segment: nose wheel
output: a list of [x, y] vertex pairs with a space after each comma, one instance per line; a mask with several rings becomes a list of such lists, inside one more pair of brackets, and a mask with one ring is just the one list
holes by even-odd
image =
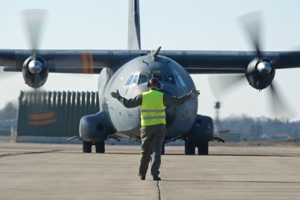
[[208, 142], [204, 142], [194, 143], [195, 142], [185, 140], [185, 154], [188, 155], [194, 155], [195, 153], [195, 149], [197, 146], [198, 150], [198, 155], [208, 155], [208, 149], [209, 147]]
[[92, 147], [94, 144], [96, 151], [96, 153], [105, 153], [105, 143], [104, 141], [98, 142], [91, 142], [83, 141], [83, 153], [91, 153], [92, 151]]

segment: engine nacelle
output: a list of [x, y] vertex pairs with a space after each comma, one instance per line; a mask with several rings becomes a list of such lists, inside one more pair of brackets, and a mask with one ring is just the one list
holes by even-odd
[[80, 136], [84, 141], [89, 142], [101, 142], [106, 140], [110, 134], [116, 133], [115, 132], [112, 127], [105, 112], [102, 111], [96, 114], [83, 116], [80, 121], [79, 132]]
[[46, 61], [41, 57], [35, 57], [31, 56], [24, 61], [22, 69], [23, 78], [26, 84], [31, 87], [36, 89], [42, 86], [46, 83], [48, 76], [49, 70], [47, 66], [46, 68]]
[[213, 127], [213, 122], [212, 118], [208, 116], [199, 115], [198, 114], [194, 123], [189, 132], [185, 134], [183, 138], [188, 141], [195, 143], [195, 144], [200, 143], [208, 142], [213, 140], [213, 134], [214, 132]]
[[271, 64], [270, 60], [266, 58], [261, 58], [259, 59], [257, 58], [255, 59], [248, 64], [250, 65], [247, 66], [245, 74], [248, 81], [251, 86], [256, 89], [261, 90], [269, 86], [272, 82], [275, 76], [275, 69]]

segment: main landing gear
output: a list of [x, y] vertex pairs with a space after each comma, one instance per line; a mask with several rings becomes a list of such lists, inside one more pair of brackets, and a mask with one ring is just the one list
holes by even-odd
[[209, 147], [208, 142], [202, 142], [196, 143], [189, 141], [185, 140], [185, 154], [188, 155], [194, 155], [195, 153], [195, 149], [197, 146], [198, 150], [198, 155], [208, 155], [208, 145]]

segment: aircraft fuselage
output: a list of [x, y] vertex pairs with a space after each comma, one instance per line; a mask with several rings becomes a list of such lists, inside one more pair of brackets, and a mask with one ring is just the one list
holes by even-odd
[[[160, 91], [166, 92], [178, 97], [189, 93], [195, 86], [193, 81], [190, 76], [183, 67], [173, 60], [163, 56], [159, 56], [154, 60], [151, 55], [144, 55], [131, 60], [115, 70], [109, 78], [110, 71], [104, 70], [101, 73], [99, 77], [99, 87], [100, 109], [106, 112], [109, 119], [113, 127], [120, 135], [139, 140], [140, 136], [140, 107], [132, 108], [127, 108], [125, 107], [115, 99], [111, 97], [110, 92], [113, 91], [119, 90], [120, 95], [128, 99], [133, 98], [139, 94], [148, 91], [147, 84], [148, 80], [153, 76], [158, 78], [161, 82], [161, 86]], [[198, 108], [198, 102], [197, 98], [192, 98], [192, 99], [180, 106], [168, 106], [166, 109], [166, 113], [167, 129], [165, 137], [167, 141], [177, 137], [189, 131], [195, 120]]]

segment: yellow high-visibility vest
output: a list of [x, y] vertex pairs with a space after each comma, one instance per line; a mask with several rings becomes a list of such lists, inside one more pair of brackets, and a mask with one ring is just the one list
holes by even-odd
[[166, 124], [165, 108], [166, 108], [163, 103], [163, 95], [165, 94], [156, 90], [150, 90], [150, 91], [142, 93], [142, 97], [141, 114], [141, 125], [144, 126], [148, 126], [162, 124]]

